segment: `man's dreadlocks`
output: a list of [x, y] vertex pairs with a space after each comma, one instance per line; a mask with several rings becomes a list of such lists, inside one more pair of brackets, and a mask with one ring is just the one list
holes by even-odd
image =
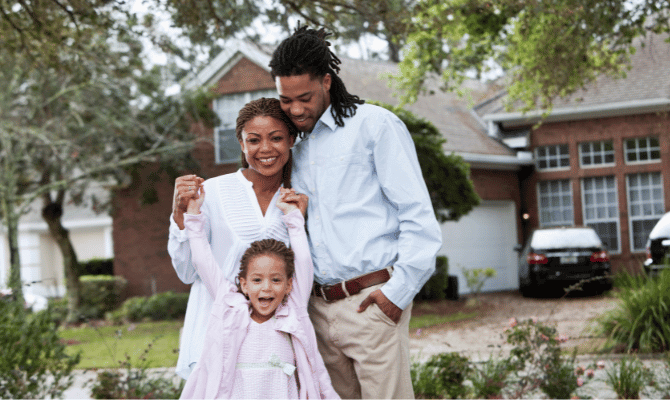
[[270, 64], [272, 78], [309, 74], [311, 78], [321, 78], [330, 73], [332, 82], [330, 90], [331, 112], [336, 124], [340, 127], [344, 126], [344, 118], [354, 116], [358, 104], [365, 103], [358, 96], [348, 93], [344, 84], [338, 75], [340, 68], [341, 61], [329, 48], [331, 44], [325, 39], [332, 34], [327, 32], [322, 28], [318, 30], [312, 29], [307, 26], [303, 26], [296, 29], [293, 35], [283, 41], [274, 52]]

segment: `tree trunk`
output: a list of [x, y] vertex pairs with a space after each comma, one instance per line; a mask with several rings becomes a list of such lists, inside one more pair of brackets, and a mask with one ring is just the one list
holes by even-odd
[[23, 297], [20, 268], [20, 255], [18, 243], [18, 221], [19, 219], [9, 201], [3, 197], [2, 202], [2, 212], [7, 229], [7, 233], [10, 255], [10, 275], [7, 283], [9, 288], [11, 288], [14, 296], [17, 301], [23, 302]]
[[63, 203], [63, 196], [59, 194], [58, 199], [54, 201], [48, 195], [44, 197], [44, 206], [42, 210], [42, 215], [48, 226], [51, 236], [56, 242], [62, 254], [64, 273], [66, 281], [66, 294], [68, 301], [68, 322], [72, 322], [76, 320], [80, 301], [80, 287], [78, 261], [75, 250], [69, 237], [69, 231], [63, 227], [62, 223]]
[[388, 41], [387, 39], [389, 60], [394, 63], [396, 63], [396, 64], [400, 62], [400, 46], [392, 40], [390, 38]]

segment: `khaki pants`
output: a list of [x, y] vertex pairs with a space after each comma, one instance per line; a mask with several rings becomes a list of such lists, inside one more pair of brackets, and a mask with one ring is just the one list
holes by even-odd
[[381, 284], [365, 289], [356, 295], [330, 303], [326, 302], [320, 297], [312, 296], [309, 305], [309, 313], [316, 332], [318, 347], [329, 373], [334, 389], [344, 399], [413, 399], [414, 395], [410, 376], [409, 343], [409, 335], [408, 328], [412, 305], [405, 309], [397, 325], [380, 310], [376, 304], [372, 304], [362, 313], [357, 312], [360, 303], [373, 291], [379, 289]]

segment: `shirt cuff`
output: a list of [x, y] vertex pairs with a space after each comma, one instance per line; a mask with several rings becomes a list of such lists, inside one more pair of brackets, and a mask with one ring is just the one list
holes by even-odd
[[299, 209], [296, 209], [287, 214], [282, 216], [282, 220], [288, 228], [298, 228], [304, 226], [305, 222], [304, 218], [301, 213]]
[[179, 242], [183, 242], [188, 241], [188, 236], [186, 232], [186, 229], [183, 230], [179, 229], [179, 227], [176, 222], [175, 222], [172, 214], [170, 214], [170, 220], [169, 235], [175, 238]]
[[205, 221], [203, 213], [197, 215], [184, 213], [184, 221], [186, 234], [188, 238], [205, 237], [204, 228], [204, 223]]
[[412, 301], [416, 294], [409, 290], [406, 286], [402, 284], [399, 279], [393, 280], [393, 276], [381, 289], [382, 293], [394, 304], [398, 307], [403, 310], [407, 308]]

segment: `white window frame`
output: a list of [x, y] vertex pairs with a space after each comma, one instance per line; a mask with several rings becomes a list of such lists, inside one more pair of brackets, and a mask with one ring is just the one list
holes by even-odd
[[[659, 138], [651, 135], [651, 137], [627, 138], [623, 140], [624, 162], [631, 165], [640, 164], [657, 163], [661, 161], [660, 146]], [[637, 154], [637, 160], [629, 161], [629, 154]], [[628, 144], [631, 140], [635, 142], [635, 148], [628, 148]], [[647, 155], [648, 159], [646, 160], [640, 160], [640, 154], [644, 154], [643, 153]], [[656, 145], [652, 147], [651, 141], [652, 139], [656, 141]], [[658, 158], [652, 158], [653, 153], [658, 153]], [[644, 141], [644, 147], [640, 146]]]
[[[608, 251], [613, 254], [621, 254], [620, 216], [619, 218], [619, 205], [617, 189], [617, 182], [615, 176], [598, 176], [596, 177], [586, 177], [581, 179], [582, 208], [584, 225], [594, 227], [590, 224], [609, 223], [614, 223], [616, 235], [616, 248], [608, 248]], [[587, 189], [587, 181], [591, 181], [595, 187], [600, 179], [604, 184], [602, 188], [593, 188]], [[604, 215], [589, 216], [589, 207], [597, 212], [604, 209]], [[591, 194], [594, 200], [590, 202], [586, 200]], [[607, 196], [612, 194], [614, 198], [610, 201]], [[598, 201], [598, 195], [602, 196], [603, 201]], [[612, 182], [613, 186], [608, 186], [609, 182]]]
[[[537, 185], [538, 212], [541, 227], [564, 226], [574, 226], [574, 205], [572, 185], [570, 179], [561, 179], [559, 180], [554, 180], [540, 181]], [[555, 196], [550, 193], [543, 193], [542, 185], [550, 185], [553, 184], [559, 184], [557, 195]], [[548, 212], [550, 216], [552, 213], [559, 212], [561, 216], [561, 219], [556, 221], [552, 220], [547, 221], [543, 216], [545, 212]], [[559, 205], [551, 205], [547, 207], [543, 207], [542, 203], [543, 199], [547, 199], [551, 203], [558, 200]], [[569, 210], [570, 212], [570, 220], [563, 219], [563, 214]], [[567, 196], [570, 200], [569, 206], [562, 204], [563, 200]], [[563, 191], [564, 182], [567, 182], [568, 191]]]
[[[593, 168], [614, 166], [616, 163], [614, 148], [612, 140], [606, 140], [600, 141], [583, 142], [578, 144], [579, 160], [580, 168]], [[600, 156], [603, 161], [599, 163], [584, 164], [583, 159], [588, 156], [591, 161], [593, 161], [596, 156]], [[609, 156], [613, 157], [611, 162], [606, 162], [605, 159]], [[606, 144], [609, 144], [612, 149], [608, 150], [605, 149]], [[600, 150], [595, 150], [594, 145], [600, 145]], [[588, 145], [588, 150], [585, 152], [584, 147]]]
[[[541, 171], [568, 170], [570, 169], [570, 150], [568, 144], [558, 144], [556, 145], [539, 146], [534, 150], [537, 169]], [[556, 161], [557, 167], [541, 167], [541, 161], [549, 164]], [[568, 165], [566, 166], [560, 165], [562, 160], [568, 160]], [[545, 150], [545, 156], [540, 156], [540, 150]], [[565, 148], [567, 149], [567, 153], [562, 153], [560, 149]], [[548, 154], [552, 149], [556, 154]]]
[[[650, 231], [655, 223], [662, 217], [665, 212], [663, 186], [663, 178], [661, 172], [645, 172], [641, 173], [628, 174], [626, 177], [626, 188], [628, 207], [629, 233], [629, 239], [631, 252], [641, 252], [645, 251], [645, 246], [649, 231], [644, 235], [641, 242], [641, 246], [635, 248], [635, 238], [634, 223], [640, 221], [650, 221]], [[637, 199], [633, 199], [631, 184], [633, 178], [641, 177], [645, 175], [648, 176], [647, 184], [643, 187], [639, 185], [640, 189], [635, 190], [640, 194]], [[644, 199], [641, 192], [646, 189], [649, 190], [649, 199]], [[643, 208], [641, 213], [637, 214], [634, 210], [635, 205]]]
[[[243, 92], [224, 95], [213, 100], [213, 109], [221, 122], [214, 130], [215, 162], [218, 164], [225, 164], [236, 163], [240, 161], [240, 151], [238, 141], [235, 136], [236, 120], [240, 109], [246, 104], [251, 101], [262, 97], [271, 98], [279, 98], [275, 89], [268, 89], [249, 92]], [[228, 157], [223, 157], [221, 144], [224, 140], [229, 144], [230, 148], [228, 149], [230, 154]], [[226, 135], [225, 139], [220, 136]]]

